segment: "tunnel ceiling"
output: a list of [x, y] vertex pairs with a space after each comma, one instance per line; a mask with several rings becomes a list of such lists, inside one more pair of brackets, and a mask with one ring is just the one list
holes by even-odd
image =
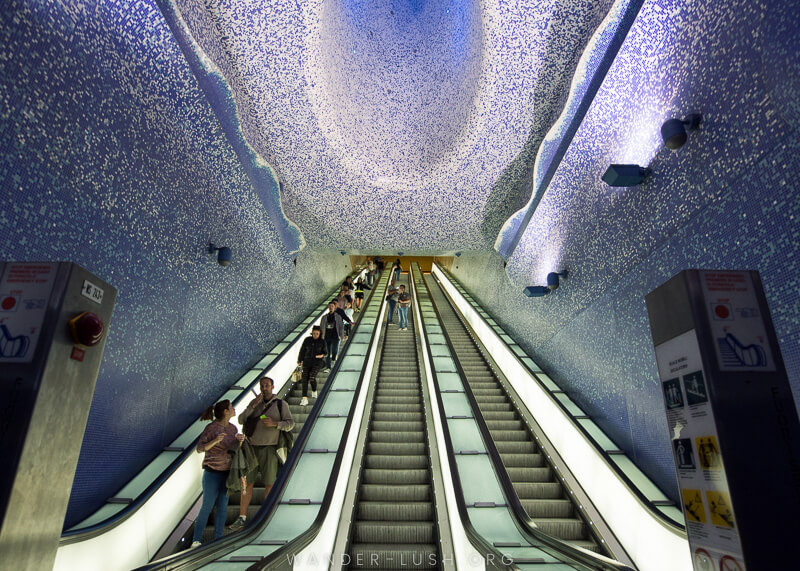
[[524, 181], [507, 174], [511, 165], [526, 167], [532, 160], [531, 149], [558, 117], [580, 54], [612, 3], [583, 0], [519, 1], [435, 0], [307, 1], [175, 0], [177, 10], [206, 67], [221, 74], [233, 96], [242, 134], [259, 158], [269, 164], [280, 179], [283, 214], [300, 228], [309, 246], [358, 250], [383, 248], [390, 245], [416, 251], [479, 250], [490, 248], [503, 221], [527, 199]]

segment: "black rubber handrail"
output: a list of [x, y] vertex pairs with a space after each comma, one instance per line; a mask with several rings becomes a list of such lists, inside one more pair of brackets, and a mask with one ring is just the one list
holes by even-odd
[[[644, 494], [640, 489], [611, 458], [611, 456], [581, 424], [575, 421], [575, 417], [569, 410], [566, 405], [553, 395], [557, 392], [568, 394], [564, 391], [553, 391], [539, 379], [537, 373], [530, 368], [515, 352], [510, 349], [508, 344], [498, 336], [499, 340], [509, 351], [521, 366], [525, 368], [545, 392], [550, 395], [551, 399], [564, 413], [576, 429], [580, 431], [586, 439], [598, 452], [609, 467], [616, 473], [618, 478], [622, 481], [645, 507], [658, 518], [660, 522], [668, 528], [680, 533], [685, 533], [686, 529], [684, 525], [670, 517], [657, 508], [666, 504], [661, 503], [657, 505]], [[464, 289], [451, 273], [442, 267], [438, 266], [440, 271], [451, 281], [456, 289]], [[474, 300], [470, 300], [464, 297], [465, 301], [475, 308], [485, 309], [478, 305]], [[668, 496], [651, 480], [652, 485], [666, 497]], [[445, 295], [449, 300], [450, 295], [442, 288]], [[674, 502], [670, 501], [669, 506], [675, 506]], [[491, 316], [496, 321], [497, 317]], [[508, 335], [504, 328], [504, 334]]]
[[[425, 342], [425, 346], [436, 395], [436, 405], [442, 426], [446, 452], [451, 471], [451, 478], [459, 516], [466, 535], [472, 544], [485, 556], [487, 568], [500, 569], [518, 569], [514, 564], [505, 564], [505, 557], [499, 550], [484, 539], [475, 529], [471, 522], [464, 499], [464, 495], [446, 415], [441, 397], [441, 392], [429, 343]], [[425, 320], [422, 316], [422, 308], [418, 304], [420, 317], [420, 326], [423, 336], [428, 339], [427, 329], [425, 325]], [[415, 303], [420, 304], [415, 280], [408, 280], [412, 283]], [[423, 278], [416, 263], [419, 276], [418, 280]], [[491, 559], [487, 556], [491, 554]]]
[[[449, 333], [442, 327], [446, 343], [453, 357], [453, 361], [462, 380], [462, 385], [489, 457], [493, 465], [507, 503], [511, 508], [519, 529], [523, 534], [555, 550], [561, 555], [565, 555], [592, 569], [601, 569], [605, 571], [633, 571], [632, 568], [620, 562], [570, 544], [541, 531], [525, 510], [513, 485], [484, 418], [461, 365], [458, 359]], [[437, 304], [431, 295], [431, 303], [440, 323], [444, 323]], [[602, 539], [592, 532], [597, 540]], [[458, 315], [453, 307], [454, 314]]]
[[[263, 526], [269, 522], [278, 506], [277, 500], [283, 492], [298, 462], [302, 450], [334, 383], [326, 382], [295, 440], [293, 445], [270, 490], [250, 523], [241, 532], [228, 535], [195, 549], [189, 549], [165, 558], [157, 562], [138, 567], [137, 571], [149, 571], [157, 569], [192, 569], [218, 559], [250, 543], [251, 539], [260, 533]], [[346, 349], [336, 361], [327, 378], [334, 378], [344, 360]], [[345, 429], [350, 423], [349, 417]], [[349, 339], [345, 346], [349, 347]], [[337, 467], [336, 461], [333, 468]]]
[[[66, 545], [90, 539], [118, 526], [135, 513], [173, 474], [188, 456], [192, 454], [199, 438], [199, 434], [167, 467], [163, 469], [162, 473], [122, 510], [95, 524], [82, 528], [63, 531], [58, 545]], [[272, 363], [283, 357], [304, 333], [300, 332], [289, 345], [272, 359]], [[230, 391], [233, 387], [228, 387], [220, 396]], [[241, 394], [246, 391], [248, 387], [242, 387]], [[303, 321], [311, 315], [316, 312], [307, 314]], [[270, 367], [265, 367], [262, 372], [266, 371]]]
[[[186, 550], [150, 564], [140, 567], [137, 571], [192, 569], [211, 562], [249, 544], [252, 540], [271, 519], [278, 505], [277, 499], [283, 492], [287, 483], [297, 464], [302, 450], [331, 390], [333, 383], [326, 382], [314, 406], [305, 421], [302, 429], [295, 439], [293, 446], [273, 485], [250, 523], [240, 532], [228, 535], [195, 549]], [[341, 357], [337, 359], [329, 375], [329, 379], [334, 378], [342, 363], [346, 352], [342, 352]], [[355, 398], [342, 436], [345, 439], [352, 415], [352, 408], [355, 404]], [[299, 538], [296, 538], [271, 555], [277, 554]], [[341, 461], [338, 456], [333, 468], [336, 472]], [[323, 507], [331, 501], [326, 492]], [[360, 389], [363, 372], [355, 391]]]
[[[349, 436], [358, 399], [367, 371], [366, 365], [361, 372], [354, 392], [354, 396], [340, 440], [337, 452], [319, 511], [311, 526], [298, 536], [258, 562], [248, 567], [248, 571], [255, 571], [274, 567], [280, 560], [288, 561], [287, 556], [293, 553], [297, 553], [308, 545], [317, 535], [328, 513], [329, 508], [339, 475], [347, 440]], [[385, 301], [380, 300], [374, 328], [368, 346], [372, 346], [376, 336], [381, 331], [380, 314], [380, 307]], [[370, 302], [374, 292], [376, 288], [370, 293]], [[368, 359], [369, 352], [364, 362], [365, 366]], [[341, 362], [337, 359], [337, 368]], [[387, 289], [390, 282], [387, 280]]]

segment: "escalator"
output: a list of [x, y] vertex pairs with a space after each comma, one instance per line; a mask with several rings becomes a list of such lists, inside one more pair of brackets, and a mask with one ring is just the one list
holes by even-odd
[[514, 489], [528, 516], [542, 532], [580, 548], [608, 556], [591, 532], [589, 526], [570, 498], [570, 492], [558, 481], [555, 471], [538, 445], [535, 437], [526, 425], [520, 412], [478, 346], [436, 282], [430, 275], [424, 277], [451, 347], [490, 433]]
[[404, 331], [390, 323], [385, 333], [361, 467], [360, 477], [349, 534], [345, 567], [352, 569], [440, 569], [439, 536], [434, 499], [430, 458], [414, 326]]

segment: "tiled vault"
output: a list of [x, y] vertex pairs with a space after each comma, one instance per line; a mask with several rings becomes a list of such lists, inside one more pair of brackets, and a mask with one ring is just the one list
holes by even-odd
[[257, 2], [174, 0], [179, 15], [210, 67], [217, 68], [229, 84], [247, 142], [276, 170], [284, 183], [282, 197], [285, 214], [300, 227], [308, 245], [361, 250], [383, 248], [387, 243], [408, 250], [486, 249], [493, 243], [501, 224], [525, 199], [525, 185], [505, 171], [520, 154], [523, 169], [533, 159], [528, 140], [538, 141], [554, 121], [584, 46], [609, 9], [611, 1], [559, 0], [542, 1], [440, 0]]

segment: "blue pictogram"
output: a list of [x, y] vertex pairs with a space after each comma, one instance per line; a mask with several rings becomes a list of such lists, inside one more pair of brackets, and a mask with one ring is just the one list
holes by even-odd
[[767, 367], [767, 359], [766, 354], [762, 346], [757, 344], [743, 345], [732, 333], [727, 333], [724, 338], [717, 338], [721, 364], [726, 367]]
[[0, 357], [9, 358], [21, 358], [25, 356], [29, 347], [30, 343], [29, 337], [22, 335], [12, 336], [5, 324], [0, 324]]

